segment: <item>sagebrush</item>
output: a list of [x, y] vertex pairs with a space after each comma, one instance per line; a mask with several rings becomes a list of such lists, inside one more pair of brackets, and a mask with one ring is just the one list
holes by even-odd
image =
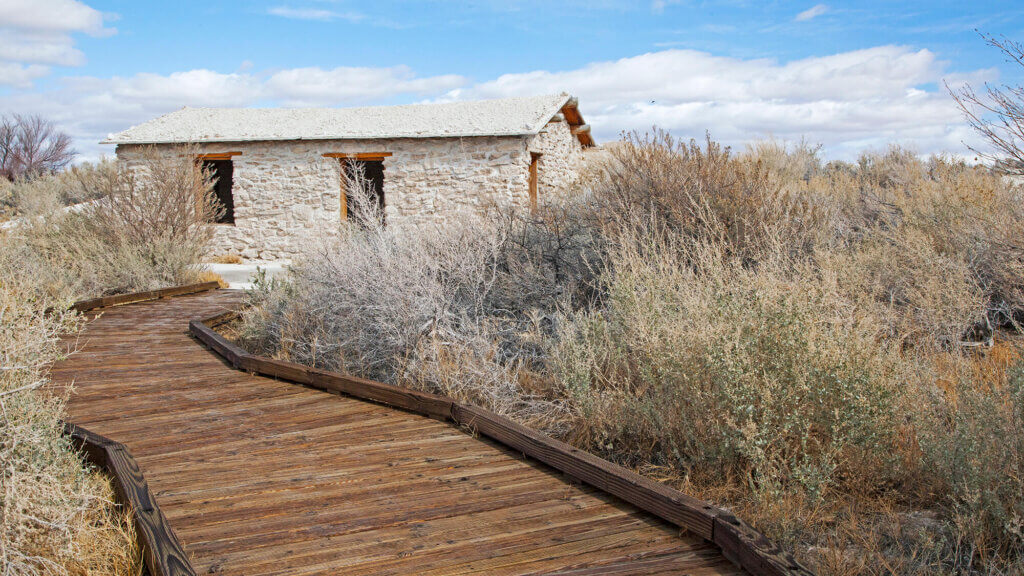
[[0, 389], [0, 520], [0, 571], [4, 576], [53, 575], [137, 575], [142, 567], [129, 511], [114, 504], [114, 492], [107, 477], [87, 467], [62, 432], [63, 398], [45, 389], [47, 366], [67, 352], [58, 336], [74, 330], [79, 323], [76, 315], [62, 311], [73, 297], [70, 293], [39, 289], [36, 264], [25, 250], [0, 241]]
[[43, 270], [50, 269], [75, 285], [70, 288], [75, 294], [87, 297], [152, 289], [193, 282], [203, 270], [201, 266], [214, 230], [208, 224], [214, 218], [218, 205], [212, 193], [210, 176], [186, 154], [180, 157], [165, 157], [149, 151], [145, 155], [144, 169], [129, 169], [116, 162], [104, 162], [63, 173], [15, 183], [13, 193], [20, 219], [7, 230], [11, 241], [24, 244]]
[[901, 148], [864, 156], [856, 163], [822, 162], [813, 146], [762, 142], [738, 154], [713, 142], [679, 142], [658, 131], [611, 145], [571, 199], [531, 217], [500, 211], [474, 219], [454, 219], [443, 228], [343, 227], [280, 281], [259, 283], [240, 329], [241, 342], [262, 353], [442, 393], [476, 402], [734, 509], [824, 574], [1019, 572], [1022, 562], [1022, 376], [1024, 365], [1015, 334], [1024, 302], [1024, 205], [1021, 188], [988, 169], [941, 157], [923, 159]]

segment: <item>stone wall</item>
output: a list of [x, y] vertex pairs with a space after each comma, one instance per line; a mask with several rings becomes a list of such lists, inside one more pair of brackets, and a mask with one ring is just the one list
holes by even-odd
[[584, 153], [577, 137], [573, 135], [567, 121], [549, 122], [544, 130], [531, 139], [528, 146], [529, 152], [541, 154], [538, 164], [538, 201], [542, 206], [545, 202], [553, 200], [571, 190], [577, 179], [584, 160]]
[[[323, 157], [323, 153], [392, 153], [384, 161], [385, 218], [388, 226], [406, 226], [430, 222], [439, 223], [494, 205], [527, 207], [529, 202], [528, 186], [530, 151], [542, 153], [538, 187], [542, 198], [558, 186], [574, 179], [580, 147], [564, 139], [569, 130], [564, 122], [550, 124], [547, 132], [531, 137], [501, 137], [212, 143], [199, 146], [198, 153], [242, 152], [232, 157], [235, 224], [218, 224], [211, 256], [236, 253], [251, 261], [290, 260], [299, 256], [317, 237], [335, 232], [341, 219], [341, 161]], [[131, 165], [141, 162], [141, 145], [119, 145], [116, 156]], [[175, 145], [160, 145], [157, 149], [166, 154], [180, 154], [182, 149]]]

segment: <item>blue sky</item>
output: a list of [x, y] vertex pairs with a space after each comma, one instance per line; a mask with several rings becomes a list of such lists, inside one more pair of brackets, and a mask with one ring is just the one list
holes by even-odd
[[706, 131], [734, 147], [765, 136], [823, 144], [827, 156], [845, 158], [898, 141], [921, 152], [965, 153], [962, 141], [975, 142], [946, 95], [942, 83], [1024, 82], [1024, 76], [979, 38], [974, 29], [1024, 41], [1024, 10], [1018, 2], [801, 2], [575, 1], [363, 2], [312, 0], [253, 2], [145, 2], [78, 0], [0, 0], [0, 113], [29, 112], [47, 115], [71, 133], [85, 158], [111, 151], [95, 143], [107, 134], [184, 106], [346, 106], [480, 98], [567, 91], [580, 97], [582, 111], [602, 142], [614, 138], [623, 130], [645, 129], [656, 124], [684, 137], [700, 137]]

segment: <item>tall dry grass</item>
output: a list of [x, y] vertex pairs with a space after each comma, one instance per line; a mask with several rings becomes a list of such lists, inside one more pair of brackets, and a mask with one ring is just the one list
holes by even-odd
[[[54, 294], [39, 289], [37, 261], [23, 248], [0, 242], [0, 397], [0, 565], [4, 576], [49, 574], [62, 575], [128, 575], [141, 573], [141, 561], [128, 511], [114, 504], [114, 493], [108, 477], [85, 466], [62, 433], [63, 399], [45, 391], [47, 366], [63, 354], [58, 336], [76, 329], [78, 317], [61, 311], [71, 298], [69, 293]], [[44, 311], [52, 305], [58, 311], [50, 314]]]
[[733, 508], [823, 574], [1008, 574], [1023, 571], [1024, 467], [1024, 366], [1016, 333], [1022, 308], [1024, 213], [1022, 190], [991, 172], [946, 158], [921, 159], [901, 148], [863, 156], [858, 163], [823, 163], [812, 146], [764, 142], [737, 154], [712, 142], [677, 142], [664, 133], [632, 136], [614, 146], [585, 182], [589, 191], [533, 220], [503, 212], [442, 228], [352, 228], [308, 256], [284, 281], [260, 285], [242, 325], [242, 343], [264, 353], [438, 392], [477, 402], [696, 494]]
[[116, 504], [108, 477], [86, 466], [62, 434], [61, 417], [66, 399], [47, 389], [47, 367], [67, 353], [58, 336], [74, 332], [80, 324], [78, 316], [64, 311], [73, 300], [188, 282], [197, 276], [210, 233], [206, 225], [214, 208], [208, 178], [188, 157], [162, 158], [152, 156], [147, 172], [127, 172], [112, 162], [12, 184], [6, 197], [19, 223], [0, 231], [0, 567], [2, 576], [55, 575], [138, 575], [143, 569], [129, 511]]
[[[49, 267], [74, 284], [71, 289], [75, 294], [92, 296], [152, 289], [195, 281], [201, 272], [201, 264], [214, 230], [208, 224], [218, 206], [210, 190], [210, 176], [186, 156], [166, 156], [151, 150], [144, 154], [143, 169], [126, 169], [115, 162], [105, 162], [89, 167], [81, 167], [69, 174], [41, 178], [16, 185], [22, 224], [9, 230], [12, 234]], [[65, 205], [68, 197], [92, 199], [65, 209], [56, 208]]]

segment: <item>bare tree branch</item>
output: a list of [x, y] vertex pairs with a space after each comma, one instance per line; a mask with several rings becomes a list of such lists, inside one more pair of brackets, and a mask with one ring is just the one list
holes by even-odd
[[76, 154], [72, 146], [72, 139], [68, 134], [58, 129], [54, 123], [37, 115], [15, 115], [0, 118], [0, 176], [13, 180], [19, 178], [31, 178], [40, 174], [56, 172], [68, 166]]
[[[984, 93], [980, 94], [968, 84], [954, 90], [947, 82], [946, 88], [954, 99], [971, 127], [980, 134], [997, 152], [991, 153], [967, 146], [980, 156], [992, 161], [996, 167], [1009, 174], [1024, 175], [1024, 86], [994, 85], [985, 82]], [[1008, 61], [1024, 67], [1024, 45], [1004, 37], [997, 37], [980, 33], [987, 44], [1001, 51]]]

